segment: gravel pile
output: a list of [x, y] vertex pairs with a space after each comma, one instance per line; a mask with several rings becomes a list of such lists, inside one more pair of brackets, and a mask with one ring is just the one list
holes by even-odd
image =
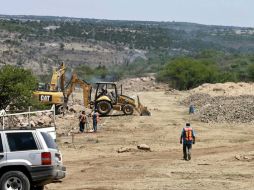
[[196, 109], [196, 113], [202, 122], [217, 122], [238, 123], [254, 123], [254, 96], [249, 95], [245, 95], [228, 97], [224, 96], [212, 97], [210, 95], [206, 94], [196, 94], [190, 96], [182, 102], [184, 103], [182, 104], [188, 105], [193, 104]]

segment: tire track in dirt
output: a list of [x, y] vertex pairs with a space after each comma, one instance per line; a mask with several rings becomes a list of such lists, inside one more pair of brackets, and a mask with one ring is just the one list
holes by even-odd
[[[106, 157], [102, 159], [101, 158], [95, 159], [81, 160], [73, 162], [74, 161], [65, 161], [65, 164], [71, 166], [71, 165], [88, 164], [95, 165], [108, 164], [118, 162], [125, 162], [142, 161], [147, 160], [145, 161], [158, 160], [176, 160], [182, 157], [182, 151], [181, 147], [178, 149], [173, 149], [168, 151], [160, 152], [155, 151], [151, 152], [138, 152], [122, 154], [124, 156], [117, 156], [120, 155], [116, 153], [117, 157], [112, 161], [112, 157]], [[203, 148], [198, 148], [196, 149], [194, 144], [193, 150], [193, 154], [194, 158], [197, 158], [201, 156], [210, 155], [216, 154], [217, 155], [221, 153], [244, 151], [248, 152], [249, 151], [253, 151], [254, 146], [254, 142], [249, 144], [239, 145], [235, 145], [230, 147], [226, 146], [222, 146]]]

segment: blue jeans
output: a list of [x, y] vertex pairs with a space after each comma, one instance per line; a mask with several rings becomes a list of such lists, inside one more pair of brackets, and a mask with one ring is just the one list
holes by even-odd
[[97, 130], [97, 121], [93, 121], [93, 127], [95, 133]]

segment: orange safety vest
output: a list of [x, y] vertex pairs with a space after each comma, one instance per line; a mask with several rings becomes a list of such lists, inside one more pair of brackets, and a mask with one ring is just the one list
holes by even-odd
[[193, 140], [193, 135], [192, 137], [193, 132], [192, 128], [184, 128], [185, 135], [185, 139], [186, 141], [190, 141]]

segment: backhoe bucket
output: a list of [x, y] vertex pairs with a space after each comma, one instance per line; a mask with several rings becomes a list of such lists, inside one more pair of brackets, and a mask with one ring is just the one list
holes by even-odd
[[151, 114], [149, 110], [148, 111], [147, 107], [143, 106], [140, 101], [139, 96], [137, 96], [138, 103], [137, 110], [140, 114], [140, 116], [151, 116]]

